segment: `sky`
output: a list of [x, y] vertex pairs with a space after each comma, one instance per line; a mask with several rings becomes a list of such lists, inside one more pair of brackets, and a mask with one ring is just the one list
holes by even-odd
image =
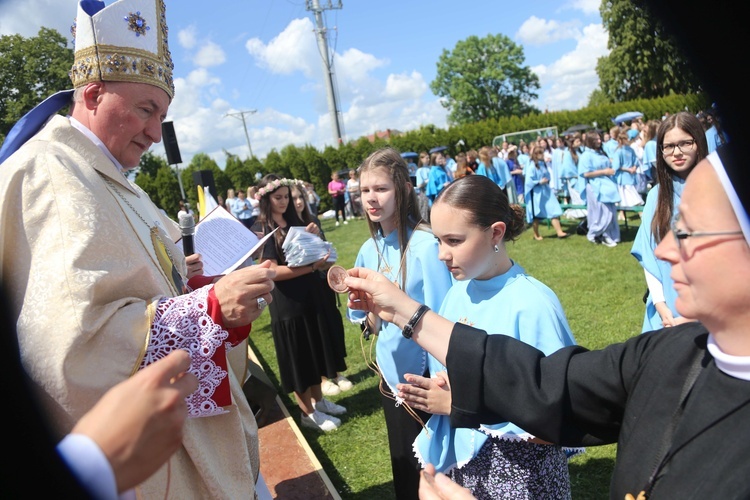
[[[320, 7], [337, 7], [323, 11], [342, 117], [344, 141], [386, 130], [410, 131], [429, 124], [446, 129], [448, 112], [430, 89], [440, 55], [468, 37], [502, 33], [524, 49], [525, 64], [538, 75], [541, 86], [534, 106], [545, 111], [575, 110], [585, 106], [592, 91], [597, 88], [596, 60], [608, 54], [607, 37], [599, 12], [600, 0], [513, 1], [471, 0], [456, 3], [445, 0], [382, 0], [378, 2], [320, 0]], [[173, 59], [176, 93], [166, 120], [172, 121], [184, 165], [197, 153], [208, 153], [223, 169], [227, 151], [245, 158], [251, 153], [262, 159], [273, 149], [279, 151], [289, 144], [314, 146], [320, 150], [335, 143], [329, 112], [323, 63], [316, 40], [314, 16], [305, 0], [221, 0], [214, 2], [191, 0], [166, 0], [169, 41]], [[77, 0], [0, 0], [0, 35], [35, 36], [41, 26], [53, 28], [69, 38], [76, 11]], [[152, 152], [166, 156], [162, 144], [151, 147]], [[241, 117], [245, 119], [248, 141]]]

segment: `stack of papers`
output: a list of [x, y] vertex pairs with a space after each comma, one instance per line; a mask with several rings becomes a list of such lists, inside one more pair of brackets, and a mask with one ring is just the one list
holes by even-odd
[[[216, 207], [196, 225], [194, 240], [195, 252], [201, 254], [205, 276], [215, 276], [229, 273], [243, 265], [252, 263], [252, 256], [262, 247], [275, 230], [266, 235], [261, 239], [252, 231], [246, 228], [243, 224], [224, 208]], [[176, 242], [181, 243], [181, 239]]]
[[322, 259], [328, 255], [327, 262], [336, 262], [337, 258], [336, 250], [331, 243], [323, 240], [317, 235], [307, 232], [303, 226], [291, 226], [282, 245], [288, 267], [299, 267], [312, 264]]

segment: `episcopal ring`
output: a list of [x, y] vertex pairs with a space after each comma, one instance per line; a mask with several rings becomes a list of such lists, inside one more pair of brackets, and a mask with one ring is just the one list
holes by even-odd
[[262, 310], [267, 307], [268, 304], [266, 300], [262, 297], [258, 297], [257, 300], [257, 306], [259, 310]]

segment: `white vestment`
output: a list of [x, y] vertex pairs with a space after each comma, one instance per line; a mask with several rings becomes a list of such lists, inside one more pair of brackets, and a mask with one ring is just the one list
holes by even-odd
[[[160, 226], [167, 253], [184, 274], [184, 255], [171, 241], [179, 239], [179, 227], [159, 210], [142, 190], [127, 180], [105, 154], [65, 118], [55, 114], [42, 130], [0, 166], [0, 280], [4, 283], [17, 318], [17, 328], [23, 364], [38, 388], [54, 429], [62, 435], [70, 431], [76, 422], [107, 390], [135, 373], [148, 351], [157, 302], [175, 296], [178, 292], [160, 260], [151, 227]], [[242, 390], [248, 353], [244, 342], [231, 352], [228, 374], [233, 400], [222, 415], [187, 419], [182, 446], [158, 472], [137, 488], [138, 495], [147, 498], [252, 498], [259, 465], [257, 425]]]

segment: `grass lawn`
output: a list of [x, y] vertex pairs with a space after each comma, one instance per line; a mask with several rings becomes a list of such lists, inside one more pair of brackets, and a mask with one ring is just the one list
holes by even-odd
[[[551, 287], [558, 295], [578, 343], [589, 348], [598, 348], [639, 334], [644, 312], [642, 297], [645, 291], [645, 281], [640, 267], [629, 252], [640, 220], [636, 217], [629, 220], [629, 231], [625, 231], [622, 224], [622, 243], [614, 248], [590, 244], [584, 236], [574, 235], [564, 240], [558, 240], [552, 229], [542, 225], [541, 234], [546, 238], [540, 242], [534, 241], [530, 229], [517, 241], [508, 245], [510, 256], [524, 267], [528, 273]], [[344, 320], [347, 337], [347, 377], [355, 384], [352, 390], [330, 399], [347, 407], [342, 426], [335, 432], [322, 434], [305, 428], [301, 430], [343, 499], [393, 499], [387, 436], [378, 393], [378, 378], [365, 361], [374, 356], [373, 341], [362, 342], [358, 327]], [[574, 499], [596, 499], [608, 497], [609, 483], [616, 450], [614, 445], [586, 449], [586, 453], [570, 460], [570, 473]], [[333, 221], [327, 220], [322, 222], [327, 239], [335, 245], [341, 266], [351, 267], [361, 244], [370, 236], [364, 220], [351, 220], [348, 225], [335, 227]], [[270, 329], [270, 315], [265, 313], [254, 323], [250, 342], [272, 380], [278, 387], [278, 369]], [[281, 397], [293, 417], [299, 422], [299, 411], [290, 394]], [[575, 233], [576, 221], [562, 220], [563, 226], [568, 232]], [[341, 312], [345, 319], [345, 303], [342, 295]]]

